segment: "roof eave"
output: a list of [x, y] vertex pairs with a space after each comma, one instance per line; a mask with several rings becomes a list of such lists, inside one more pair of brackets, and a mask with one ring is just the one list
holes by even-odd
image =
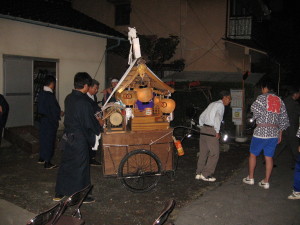
[[119, 40], [124, 41], [129, 41], [126, 39], [114, 36], [104, 34], [100, 33], [83, 30], [69, 27], [59, 25], [48, 23], [33, 20], [25, 19], [20, 17], [16, 17], [2, 14], [0, 14], [0, 18], [12, 20], [20, 22], [22, 22], [37, 25], [52, 28], [67, 31], [82, 34], [97, 37], [109, 39]]
[[233, 41], [225, 38], [222, 38], [224, 41], [238, 46], [250, 49], [256, 52], [266, 55], [267, 55], [269, 54], [265, 51], [261, 50], [257, 48], [252, 47], [239, 43]]

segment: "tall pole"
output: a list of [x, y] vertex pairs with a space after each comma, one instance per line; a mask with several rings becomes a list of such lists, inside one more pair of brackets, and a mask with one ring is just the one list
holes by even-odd
[[280, 93], [280, 86], [281, 74], [281, 70], [280, 65], [281, 67], [280, 63], [276, 63], [278, 64], [278, 96], [280, 95], [279, 91]]
[[244, 107], [245, 109], [244, 105], [245, 107], [245, 81], [243, 78], [242, 83], [242, 118], [241, 133], [241, 137], [245, 136], [244, 135], [244, 126], [245, 112]]

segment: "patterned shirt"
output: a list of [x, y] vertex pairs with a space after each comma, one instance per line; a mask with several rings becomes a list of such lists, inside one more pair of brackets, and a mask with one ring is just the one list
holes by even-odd
[[300, 126], [299, 128], [296, 135], [299, 139], [300, 137]]
[[253, 136], [260, 138], [277, 138], [279, 135], [279, 131], [285, 130], [289, 125], [289, 121], [285, 106], [283, 101], [279, 97], [274, 94], [270, 93], [266, 93], [258, 96], [256, 100], [251, 106], [251, 110], [253, 113], [253, 117], [256, 121], [257, 127], [255, 128]]

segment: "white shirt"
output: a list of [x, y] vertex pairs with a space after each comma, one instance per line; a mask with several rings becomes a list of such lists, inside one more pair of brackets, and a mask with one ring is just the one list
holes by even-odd
[[213, 126], [217, 134], [218, 132], [219, 134], [222, 118], [223, 120], [224, 110], [225, 108], [222, 100], [218, 100], [209, 104], [209, 105], [202, 113], [199, 118], [199, 125], [202, 126], [205, 124], [211, 126]]
[[88, 92], [87, 93], [87, 94], [91, 99], [95, 101], [95, 97]]
[[43, 90], [46, 91], [53, 93], [53, 91], [50, 87], [46, 86], [45, 87], [44, 85]]

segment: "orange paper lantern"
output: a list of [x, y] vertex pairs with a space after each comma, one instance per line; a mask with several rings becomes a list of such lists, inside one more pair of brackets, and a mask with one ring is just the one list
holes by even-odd
[[148, 86], [140, 86], [137, 90], [136, 88], [137, 98], [138, 100], [145, 103], [150, 101], [152, 98], [152, 89], [147, 87]]
[[174, 100], [172, 99], [165, 98], [161, 100], [159, 106], [160, 104], [160, 109], [162, 113], [167, 114], [169, 114], [174, 111], [174, 110], [176, 106], [176, 104]]
[[137, 96], [135, 91], [133, 89], [129, 88], [127, 89], [122, 92], [121, 93], [121, 97], [120, 95], [121, 100], [126, 106], [127, 107], [131, 107], [135, 104], [137, 100]]
[[155, 95], [154, 100], [154, 105], [159, 105], [160, 101], [161, 101], [161, 97], [159, 95]]

